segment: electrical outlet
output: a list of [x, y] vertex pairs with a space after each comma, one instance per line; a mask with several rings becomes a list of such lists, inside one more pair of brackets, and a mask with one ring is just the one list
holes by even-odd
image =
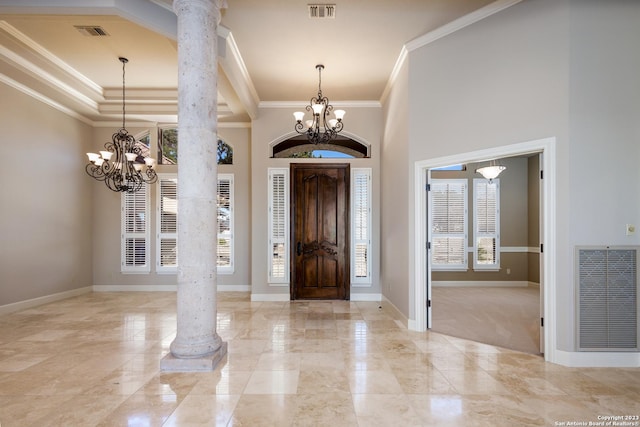
[[636, 230], [635, 225], [631, 224], [626, 224], [626, 235], [629, 236], [634, 235]]

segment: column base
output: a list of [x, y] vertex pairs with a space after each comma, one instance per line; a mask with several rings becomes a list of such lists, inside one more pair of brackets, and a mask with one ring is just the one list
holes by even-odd
[[160, 372], [207, 372], [215, 370], [217, 366], [227, 353], [227, 342], [222, 342], [219, 348], [213, 353], [205, 356], [194, 358], [177, 358], [171, 353], [169, 353], [161, 359], [160, 366]]

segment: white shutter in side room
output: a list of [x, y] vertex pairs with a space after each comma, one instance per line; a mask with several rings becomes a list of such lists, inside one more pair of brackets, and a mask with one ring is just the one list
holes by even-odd
[[485, 179], [474, 179], [474, 269], [478, 269], [495, 270], [500, 268], [499, 199], [500, 182], [499, 179], [494, 179], [491, 183]]
[[268, 172], [268, 230], [269, 228], [268, 250], [269, 258], [268, 262], [269, 268], [269, 275], [268, 280], [271, 285], [287, 285], [289, 281], [289, 169], [270, 168]]
[[233, 174], [219, 174], [217, 182], [217, 271], [221, 274], [232, 274], [234, 269], [233, 244], [234, 207], [233, 202]]
[[352, 176], [351, 182], [352, 186], [351, 192], [352, 218], [351, 267], [351, 282], [356, 286], [371, 286], [371, 172], [371, 168], [354, 168], [351, 170]]
[[604, 247], [600, 248], [577, 248], [578, 312], [578, 347], [580, 351], [637, 351], [639, 336], [638, 311], [638, 248], [620, 247]]
[[467, 239], [467, 180], [463, 179], [446, 180], [433, 179], [430, 185], [430, 210], [432, 225], [431, 264], [433, 270], [463, 270], [467, 268], [467, 255], [466, 251]]
[[138, 191], [132, 193], [124, 192], [121, 199], [122, 207], [122, 217], [121, 222], [122, 228], [121, 271], [124, 273], [147, 273], [150, 271], [149, 256], [149, 193], [147, 185], [143, 185]]
[[169, 174], [159, 176], [158, 185], [158, 203], [157, 228], [158, 232], [157, 245], [157, 273], [176, 273], [178, 262], [177, 245], [177, 220], [178, 210], [177, 187], [177, 178], [175, 174], [170, 175]]

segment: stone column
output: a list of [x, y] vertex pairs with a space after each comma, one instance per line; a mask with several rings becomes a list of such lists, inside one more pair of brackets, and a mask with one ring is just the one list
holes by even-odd
[[225, 6], [225, 0], [174, 0], [173, 7], [178, 19], [177, 33], [178, 49], [178, 129], [179, 145], [178, 188], [178, 262], [177, 285], [177, 334], [170, 346], [170, 353], [161, 360], [161, 371], [212, 371], [226, 353], [227, 347], [216, 332], [217, 310], [216, 306], [217, 294], [217, 164], [216, 159], [217, 135], [217, 28], [221, 17], [220, 9]]

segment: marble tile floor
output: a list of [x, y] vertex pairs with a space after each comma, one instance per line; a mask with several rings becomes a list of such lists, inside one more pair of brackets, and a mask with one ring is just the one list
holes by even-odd
[[373, 302], [323, 301], [278, 302], [251, 302], [248, 293], [220, 293], [218, 305], [218, 331], [229, 346], [229, 353], [214, 373], [161, 373], [158, 366], [175, 334], [175, 292], [137, 293], [91, 293], [0, 317], [0, 427], [27, 426], [333, 426], [557, 426], [569, 422], [597, 422], [601, 416], [640, 416], [640, 369], [577, 369], [546, 363], [541, 357], [431, 332], [421, 333], [408, 331], [392, 314]]

